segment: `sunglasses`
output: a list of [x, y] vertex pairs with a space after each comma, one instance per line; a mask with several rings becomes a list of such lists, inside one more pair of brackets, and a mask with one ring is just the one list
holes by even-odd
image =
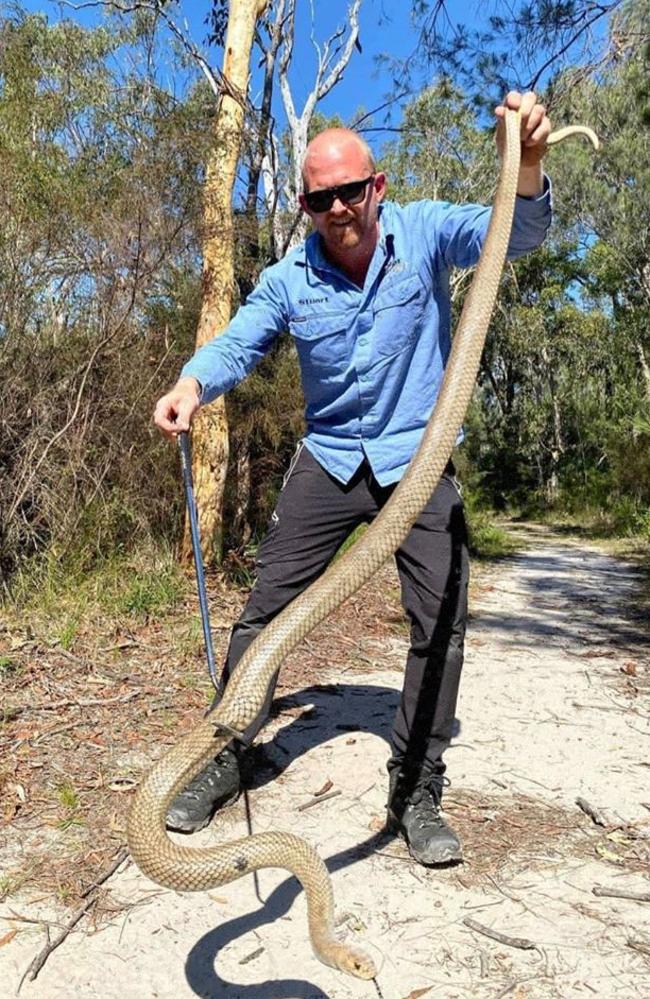
[[346, 205], [357, 205], [364, 199], [367, 186], [374, 179], [375, 173], [363, 180], [354, 181], [334, 187], [304, 193], [305, 202], [311, 211], [315, 213], [322, 213], [330, 210], [336, 198]]

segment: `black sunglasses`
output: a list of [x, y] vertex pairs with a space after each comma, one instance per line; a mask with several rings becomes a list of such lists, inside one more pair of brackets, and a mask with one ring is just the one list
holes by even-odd
[[315, 213], [322, 213], [330, 210], [336, 198], [348, 205], [357, 205], [364, 199], [367, 185], [377, 176], [373, 174], [363, 180], [354, 181], [334, 187], [304, 193], [305, 200], [310, 210]]

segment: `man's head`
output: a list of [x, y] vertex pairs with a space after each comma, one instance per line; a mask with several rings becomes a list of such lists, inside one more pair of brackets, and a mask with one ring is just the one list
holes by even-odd
[[[311, 218], [315, 228], [324, 240], [326, 248], [337, 258], [363, 247], [373, 248], [377, 238], [378, 207], [385, 194], [385, 174], [376, 171], [372, 154], [366, 142], [353, 131], [342, 128], [332, 128], [319, 133], [308, 145], [302, 169], [304, 193], [300, 195], [300, 205]], [[338, 188], [336, 192], [326, 193], [333, 188]], [[323, 192], [319, 198], [317, 192]]]

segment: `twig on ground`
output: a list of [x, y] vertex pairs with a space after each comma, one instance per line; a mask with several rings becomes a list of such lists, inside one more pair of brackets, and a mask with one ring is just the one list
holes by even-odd
[[[47, 738], [52, 736], [61, 734], [79, 726], [87, 723], [86, 719], [81, 719], [67, 724], [63, 726], [59, 726], [45, 731], [40, 734], [34, 739], [33, 744], [34, 746], [38, 745]], [[30, 741], [28, 740], [21, 740], [21, 742], [26, 741]]]
[[86, 719], [83, 718], [63, 726], [59, 726], [45, 731], [33, 737], [31, 736], [15, 740], [9, 747], [10, 751], [15, 752], [18, 748], [26, 743], [31, 743], [33, 747], [39, 746], [42, 742], [51, 736], [61, 734], [72, 729], [88, 723]]
[[599, 810], [582, 797], [575, 798], [576, 805], [588, 816], [592, 819], [595, 824], [605, 827], [607, 823]]
[[333, 786], [333, 782], [329, 779], [327, 779], [324, 785], [318, 790], [313, 793], [314, 797], [321, 797], [329, 791]]
[[54, 940], [49, 940], [39, 953], [33, 960], [24, 974], [16, 991], [19, 992], [26, 978], [29, 977], [29, 981], [34, 981], [47, 960], [50, 954], [63, 943], [76, 925], [97, 901], [97, 896], [86, 899], [83, 905], [75, 911], [62, 930]]
[[643, 902], [650, 902], [650, 892], [637, 892], [621, 889], [611, 889], [595, 885], [592, 889], [592, 894], [599, 897], [608, 897], [625, 899]]
[[23, 915], [15, 912], [16, 911], [10, 908], [11, 916], [0, 916], [3, 921], [17, 921], [32, 924], [47, 926], [55, 926], [63, 929], [64, 924], [55, 921], [29, 917]]
[[128, 702], [141, 695], [141, 691], [135, 690], [125, 695], [109, 698], [93, 698], [74, 700], [53, 701], [49, 703], [11, 707], [2, 710], [0, 720], [10, 721], [26, 712], [58, 710], [69, 707], [83, 707], [102, 706]]
[[503, 989], [496, 995], [495, 999], [500, 999], [512, 991], [520, 983], [515, 979], [508, 985]]
[[394, 859], [409, 863], [412, 867], [412, 860], [409, 854], [402, 855], [395, 853], [389, 852], [385, 850], [378, 850], [374, 852], [373, 856], [385, 857], [387, 858]]
[[85, 667], [92, 666], [92, 662], [86, 658], [78, 656], [63, 648], [56, 641], [50, 646], [48, 651], [52, 651], [69, 661], [79, 664]]
[[627, 941], [627, 946], [645, 955], [650, 957], [650, 944], [646, 942], [629, 938]]
[[81, 898], [85, 898], [94, 890], [105, 882], [117, 870], [128, 855], [128, 851], [126, 846], [121, 846], [113, 861], [102, 871], [92, 884], [87, 887], [81, 894]]
[[303, 811], [315, 805], [342, 794], [339, 788], [326, 794], [322, 794], [320, 797], [316, 797], [298, 806], [298, 811]]
[[520, 949], [536, 949], [536, 944], [528, 939], [511, 937], [481, 924], [470, 917], [463, 918], [463, 924], [469, 928], [505, 945]]
[[259, 947], [251, 953], [239, 960], [239, 964], [242, 965], [250, 962], [260, 956], [264, 951], [265, 947]]
[[100, 873], [93, 883], [84, 890], [81, 897], [85, 899], [84, 903], [77, 909], [63, 926], [57, 937], [51, 940], [49, 936], [49, 925], [45, 923], [47, 931], [47, 943], [33, 960], [23, 975], [17, 990], [18, 993], [28, 975], [30, 981], [34, 981], [51, 953], [63, 943], [77, 924], [98, 900], [98, 895], [93, 893], [114, 873], [127, 856], [127, 850], [122, 846], [117, 855], [105, 870]]

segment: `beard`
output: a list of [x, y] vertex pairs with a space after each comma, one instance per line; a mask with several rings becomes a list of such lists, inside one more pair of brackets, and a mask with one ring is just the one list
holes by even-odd
[[361, 241], [361, 234], [359, 225], [356, 219], [352, 218], [344, 221], [331, 222], [328, 226], [327, 231], [327, 241], [334, 247], [338, 249], [355, 248]]

